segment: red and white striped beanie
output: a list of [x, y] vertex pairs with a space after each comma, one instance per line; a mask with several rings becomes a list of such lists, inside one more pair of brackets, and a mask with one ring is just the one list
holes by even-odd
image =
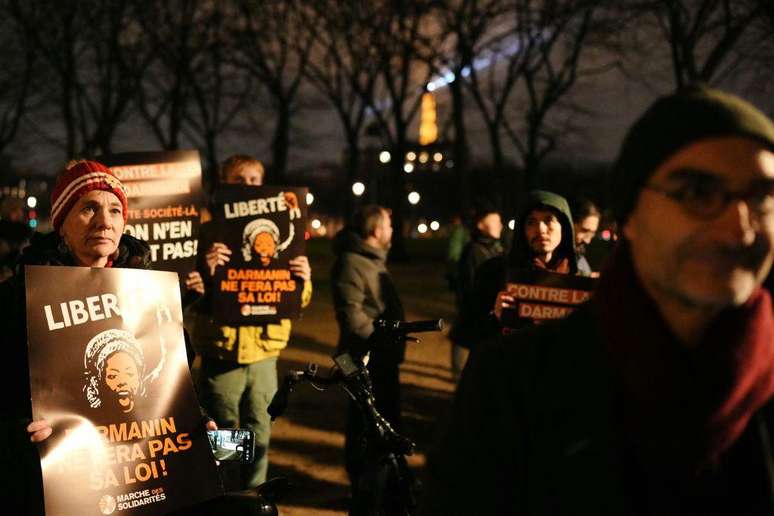
[[124, 222], [127, 222], [128, 206], [125, 188], [118, 178], [104, 165], [95, 161], [80, 161], [66, 169], [58, 178], [51, 195], [51, 217], [55, 231], [59, 231], [68, 213], [81, 196], [93, 190], [101, 190], [110, 192], [117, 196], [122, 205]]

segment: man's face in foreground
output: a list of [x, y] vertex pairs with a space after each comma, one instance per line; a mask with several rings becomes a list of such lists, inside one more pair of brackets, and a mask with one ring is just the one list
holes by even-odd
[[[635, 267], [641, 280], [649, 291], [668, 296], [684, 305], [696, 307], [717, 308], [744, 303], [767, 275], [773, 259], [774, 225], [774, 153], [756, 141], [740, 137], [721, 137], [698, 141], [681, 149], [656, 169], [640, 193], [635, 207], [622, 230], [630, 243]], [[724, 193], [743, 196], [729, 199]], [[713, 205], [719, 206], [715, 211], [707, 208]]]

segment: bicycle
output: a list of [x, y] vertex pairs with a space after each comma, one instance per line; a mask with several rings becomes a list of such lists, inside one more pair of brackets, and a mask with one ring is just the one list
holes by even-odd
[[[273, 421], [282, 415], [287, 407], [290, 394], [299, 383], [310, 383], [319, 390], [324, 390], [331, 386], [340, 386], [354, 402], [365, 422], [365, 464], [357, 486], [353, 486], [353, 495], [349, 514], [353, 516], [410, 515], [417, 505], [418, 485], [406, 464], [405, 457], [414, 453], [415, 444], [411, 440], [399, 434], [379, 412], [376, 408], [369, 374], [363, 361], [348, 353], [343, 353], [333, 357], [334, 365], [327, 376], [318, 375], [318, 364], [310, 363], [304, 371], [289, 371], [267, 409]], [[442, 330], [443, 319], [432, 320], [411, 322], [379, 320], [375, 322], [375, 337], [369, 340], [369, 346], [389, 345], [402, 339], [419, 342], [408, 334]]]

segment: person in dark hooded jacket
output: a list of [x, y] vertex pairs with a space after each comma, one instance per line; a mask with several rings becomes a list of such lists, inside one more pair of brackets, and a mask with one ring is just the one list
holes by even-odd
[[508, 269], [533, 269], [572, 275], [578, 274], [575, 246], [574, 228], [569, 206], [565, 198], [552, 192], [535, 190], [529, 193], [522, 209], [516, 219], [516, 230], [510, 253], [487, 260], [479, 267], [475, 275], [474, 300], [470, 309], [474, 312], [471, 317], [478, 329], [477, 337], [479, 342], [500, 331], [499, 320], [503, 309], [512, 307], [514, 303], [513, 297], [503, 290], [507, 280]]

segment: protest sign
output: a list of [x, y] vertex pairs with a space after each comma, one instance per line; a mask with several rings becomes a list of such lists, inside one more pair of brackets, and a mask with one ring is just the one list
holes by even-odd
[[103, 268], [26, 266], [25, 272], [29, 362], [33, 418], [47, 420], [55, 432], [40, 445], [46, 515], [161, 514], [218, 496], [222, 489], [190, 377], [182, 327], [182, 312], [177, 274], [169, 272]]
[[528, 269], [511, 269], [508, 274], [506, 289], [516, 300], [516, 308], [504, 310], [503, 315], [503, 323], [505, 327], [512, 328], [522, 326], [526, 323], [538, 323], [553, 319], [560, 319], [566, 317], [580, 304], [588, 300], [591, 296], [597, 280], [593, 278]]
[[201, 200], [201, 166], [198, 151], [168, 151], [164, 152], [143, 152], [127, 153], [104, 156], [99, 159], [113, 171], [126, 187], [130, 206], [125, 232], [150, 244], [153, 269], [178, 272], [183, 278], [195, 268], [198, 239], [199, 211]]
[[300, 311], [303, 282], [291, 274], [288, 263], [291, 259], [305, 254], [306, 188], [267, 186], [255, 187], [240, 185], [224, 185], [215, 194], [213, 217], [218, 239], [232, 251], [229, 262], [216, 268], [212, 284], [213, 313], [217, 321], [242, 325], [297, 317]]

